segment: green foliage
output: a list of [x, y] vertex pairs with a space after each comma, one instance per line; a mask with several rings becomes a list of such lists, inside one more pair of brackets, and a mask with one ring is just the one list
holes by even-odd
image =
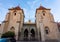
[[15, 36], [15, 33], [10, 31], [7, 32], [1, 35], [3, 36], [0, 37], [5, 38], [9, 38], [10, 36], [10, 38]]

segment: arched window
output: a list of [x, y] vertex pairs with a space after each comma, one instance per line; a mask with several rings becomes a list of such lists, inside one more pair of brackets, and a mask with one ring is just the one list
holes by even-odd
[[47, 27], [45, 27], [45, 33], [48, 34], [49, 34], [49, 28]]
[[34, 29], [31, 29], [31, 36], [34, 37], [35, 37], [35, 33]]
[[10, 30], [13, 32], [15, 31], [15, 28], [13, 27], [12, 26]]
[[24, 31], [24, 37], [28, 37], [28, 30], [26, 28]]

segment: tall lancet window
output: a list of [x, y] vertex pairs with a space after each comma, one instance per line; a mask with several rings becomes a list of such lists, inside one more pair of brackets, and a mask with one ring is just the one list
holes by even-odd
[[49, 34], [49, 28], [47, 27], [45, 27], [45, 33], [48, 34]]

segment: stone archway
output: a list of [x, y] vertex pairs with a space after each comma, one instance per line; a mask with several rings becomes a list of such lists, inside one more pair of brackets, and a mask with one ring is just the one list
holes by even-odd
[[34, 29], [31, 29], [31, 40], [35, 40], [35, 33]]
[[28, 30], [26, 28], [24, 31], [24, 40], [28, 40]]

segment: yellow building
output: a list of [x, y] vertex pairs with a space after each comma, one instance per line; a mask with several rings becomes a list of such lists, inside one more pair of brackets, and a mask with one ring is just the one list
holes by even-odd
[[5, 20], [4, 20], [1, 25], [2, 31], [1, 29], [2, 32], [0, 33], [4, 33], [8, 31], [13, 31], [14, 32], [16, 36], [16, 40], [27, 40], [25, 39], [30, 40], [38, 40], [42, 41], [49, 40], [59, 40], [59, 39], [58, 35], [59, 37], [58, 33], [59, 35], [58, 28], [58, 27], [54, 20], [53, 13], [52, 15], [50, 11], [51, 9], [46, 8], [42, 6], [40, 6], [40, 7], [36, 9], [36, 14], [35, 15], [36, 21], [37, 22], [33, 23], [29, 20], [28, 22], [24, 22], [24, 13], [23, 9], [21, 9], [18, 5], [17, 7], [11, 8], [10, 7], [9, 11], [6, 16]]

